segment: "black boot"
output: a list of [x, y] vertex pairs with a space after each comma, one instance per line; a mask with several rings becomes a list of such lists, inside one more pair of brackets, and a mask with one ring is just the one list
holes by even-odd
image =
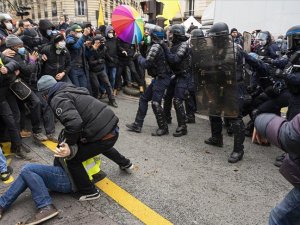
[[167, 95], [164, 97], [163, 108], [164, 113], [167, 123], [167, 124], [171, 124], [172, 122], [171, 112], [172, 104], [172, 97]]
[[126, 126], [129, 130], [137, 133], [141, 133], [142, 126], [141, 128], [141, 125], [140, 127], [138, 123], [134, 122], [135, 123], [127, 124], [126, 125]]
[[207, 144], [219, 147], [223, 147], [223, 143], [222, 128], [222, 121], [221, 117], [217, 116], [211, 116], [209, 117], [211, 128], [211, 132], [212, 136], [204, 141]]
[[207, 144], [219, 147], [223, 147], [223, 137], [221, 136], [219, 137], [211, 137], [205, 140], [204, 142]]
[[197, 123], [195, 121], [195, 117], [193, 116], [186, 116], [186, 123], [192, 124]]
[[32, 158], [27, 155], [23, 150], [22, 148], [22, 144], [20, 144], [12, 143], [11, 148], [11, 152], [14, 153], [14, 154], [17, 158], [27, 160], [31, 160]]
[[[139, 102], [139, 107], [135, 118], [135, 122], [130, 124], [126, 124], [126, 127], [129, 128], [130, 131], [133, 131], [137, 133], [141, 133], [142, 128], [144, 120], [147, 110], [147, 109], [143, 111], [142, 109], [145, 104], [148, 104], [148, 102], [144, 101], [142, 101], [143, 95], [142, 95]], [[149, 106], [147, 105], [146, 105], [147, 107]]]
[[176, 113], [177, 120], [178, 122], [178, 126], [175, 133], [173, 133], [173, 136], [176, 137], [180, 137], [187, 134], [187, 128], [186, 123], [185, 112], [184, 108], [183, 103], [180, 99], [176, 98], [174, 98], [174, 106]]
[[157, 129], [155, 133], [152, 133], [152, 136], [158, 136], [167, 135], [169, 133], [168, 128], [167, 122], [164, 115], [164, 112], [161, 106], [158, 102], [152, 102], [152, 105], [153, 111], [155, 115], [157, 122], [159, 128]]
[[243, 145], [245, 138], [245, 129], [243, 121], [238, 119], [239, 120], [234, 121], [232, 125], [233, 125], [234, 137], [234, 144], [233, 151], [230, 155], [228, 159], [228, 162], [231, 163], [235, 163], [241, 160], [242, 160], [244, 153], [244, 145]]
[[110, 99], [109, 101], [109, 105], [114, 106], [112, 107], [118, 108], [118, 106], [115, 99]]

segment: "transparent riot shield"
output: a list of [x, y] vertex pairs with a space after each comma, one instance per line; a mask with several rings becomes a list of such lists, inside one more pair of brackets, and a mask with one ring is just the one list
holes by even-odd
[[244, 51], [246, 51], [248, 53], [252, 52], [251, 51], [251, 43], [252, 37], [251, 33], [244, 31], [243, 34], [243, 47]]
[[239, 111], [236, 76], [235, 59], [234, 45], [230, 36], [224, 36], [196, 38], [198, 39], [191, 39], [192, 58], [193, 72], [195, 77], [196, 87], [196, 91], [197, 109], [199, 113], [212, 116], [237, 117], [239, 113]]

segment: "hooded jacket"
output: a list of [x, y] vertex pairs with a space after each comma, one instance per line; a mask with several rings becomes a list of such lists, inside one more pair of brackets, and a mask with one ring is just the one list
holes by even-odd
[[64, 132], [65, 132], [66, 143], [73, 145], [79, 141], [84, 142], [93, 142], [101, 139], [116, 127], [119, 119], [108, 106], [91, 96], [86, 88], [80, 88], [68, 83], [62, 82], [58, 82], [49, 90], [48, 101], [57, 119], [63, 124], [65, 128]]

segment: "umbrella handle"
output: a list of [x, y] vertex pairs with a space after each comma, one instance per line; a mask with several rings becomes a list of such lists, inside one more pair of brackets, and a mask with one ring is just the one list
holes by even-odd
[[140, 51], [139, 46], [137, 41], [137, 37], [135, 34], [135, 52], [139, 54], [140, 54]]

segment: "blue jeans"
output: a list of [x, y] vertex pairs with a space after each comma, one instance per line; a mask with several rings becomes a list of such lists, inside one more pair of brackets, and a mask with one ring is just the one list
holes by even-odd
[[109, 80], [111, 84], [112, 89], [115, 89], [115, 83], [117, 68], [115, 67], [111, 67], [107, 66], [107, 73]]
[[0, 173], [8, 171], [7, 170], [7, 168], [6, 159], [3, 152], [1, 146], [0, 148]]
[[293, 188], [281, 202], [274, 208], [272, 210], [270, 214], [269, 221], [269, 225], [293, 225], [300, 224], [300, 189], [296, 188]]
[[20, 174], [14, 182], [4, 194], [0, 198], [0, 206], [5, 209], [9, 208], [9, 207], [18, 197], [22, 193], [27, 189], [27, 187], [31, 190], [31, 194], [37, 208], [41, 208], [52, 204], [52, 200], [49, 194], [48, 189], [58, 192], [65, 193], [71, 193], [72, 189], [70, 180], [67, 174], [62, 167], [55, 166], [51, 166], [36, 164], [27, 164], [21, 169]]
[[76, 68], [71, 68], [69, 75], [69, 77], [74, 85], [78, 87], [83, 87], [88, 88], [88, 83], [87, 76], [84, 70], [84, 68], [80, 68], [74, 67]]

